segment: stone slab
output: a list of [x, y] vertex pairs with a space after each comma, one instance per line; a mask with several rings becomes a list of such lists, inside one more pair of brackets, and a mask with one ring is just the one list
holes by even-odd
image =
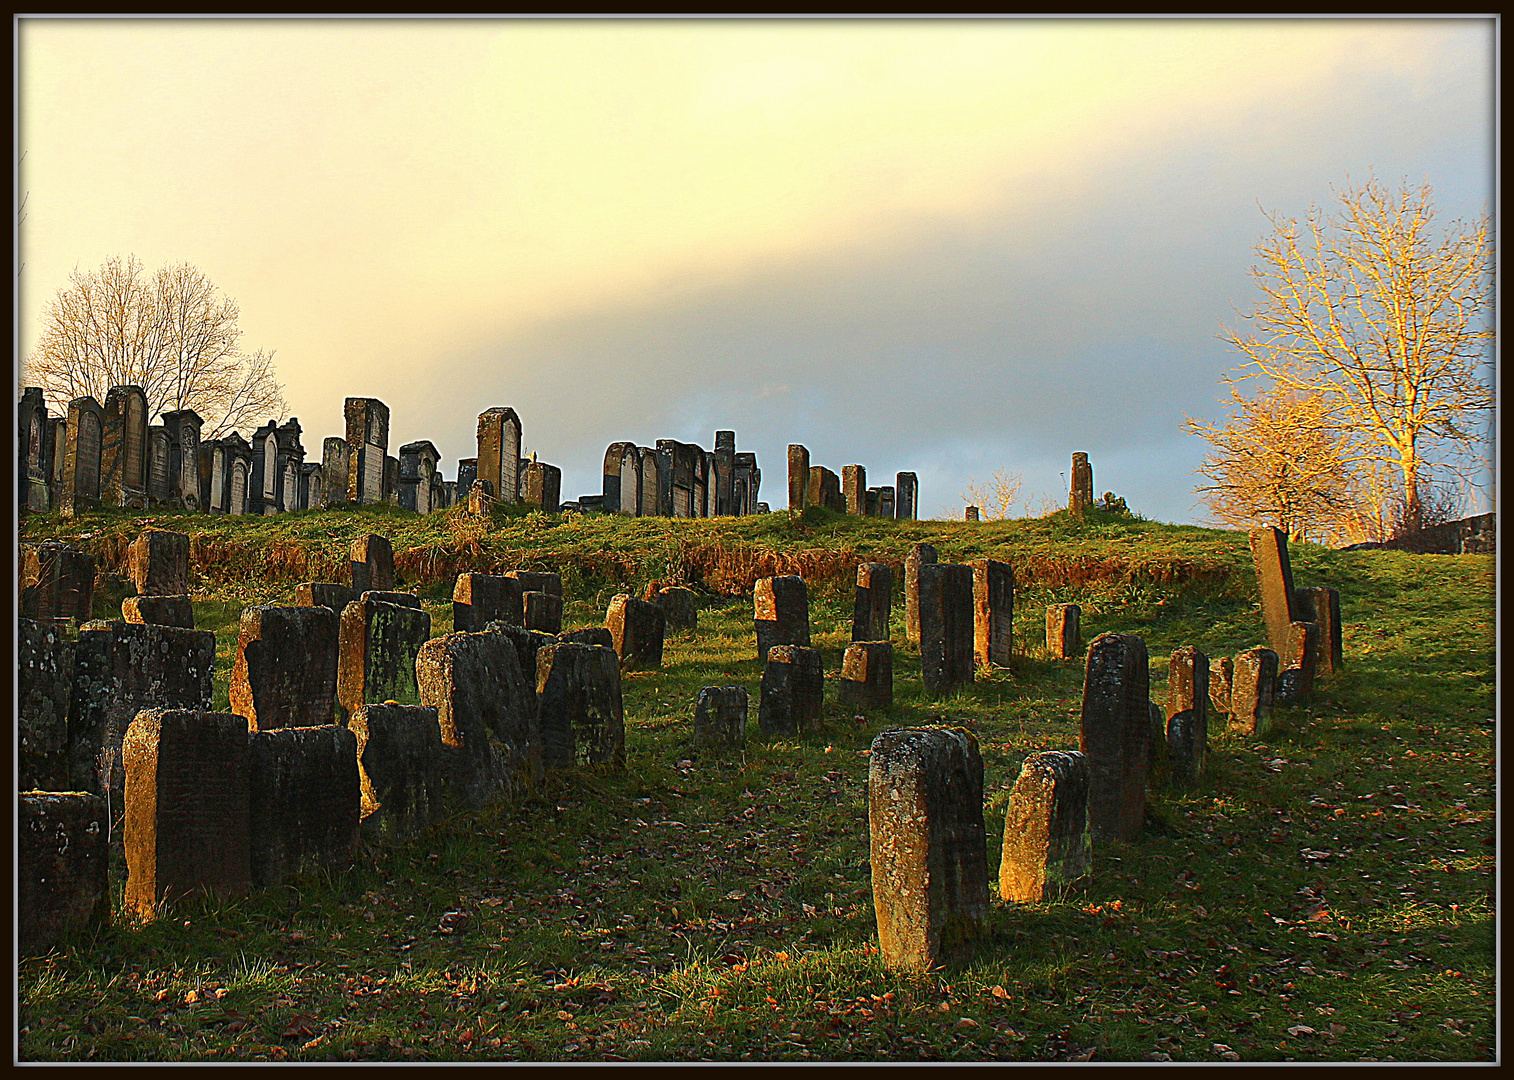
[[822, 655], [818, 650], [798, 645], [775, 645], [768, 652], [760, 687], [759, 731], [767, 737], [792, 737], [820, 730], [823, 710], [824, 671]]
[[240, 621], [236, 655], [229, 685], [229, 703], [234, 712], [247, 718], [252, 731], [332, 724], [335, 719], [337, 677], [340, 643], [340, 619], [334, 611], [323, 605], [301, 606], [273, 606], [255, 605], [244, 608]]
[[577, 765], [605, 765], [619, 768], [625, 764], [624, 712], [620, 679], [620, 659], [614, 650], [589, 644], [561, 643], [544, 647], [537, 652], [536, 687], [540, 711], [544, 764], [550, 768], [568, 768]]
[[1078, 751], [1043, 751], [1028, 756], [1012, 789], [1006, 811], [999, 880], [1001, 898], [1016, 903], [1035, 903], [1059, 897], [1066, 889], [1091, 877], [1092, 851], [1087, 815], [1090, 774], [1086, 757]]
[[250, 732], [248, 741], [249, 831], [249, 861], [251, 884], [256, 887], [275, 887], [297, 874], [313, 872], [338, 873], [350, 867], [357, 844], [361, 814], [361, 791], [357, 755], [357, 740], [352, 730], [331, 724], [316, 726], [297, 726]]
[[1089, 813], [1091, 834], [1095, 844], [1133, 840], [1142, 826], [1149, 772], [1150, 711], [1148, 658], [1145, 643], [1136, 635], [1111, 633], [1099, 636], [1090, 644], [1085, 670], [1079, 749], [1087, 756], [1090, 770]]
[[95, 794], [76, 792], [24, 791], [18, 798], [16, 832], [16, 929], [19, 954], [24, 957], [45, 954], [68, 934], [89, 932], [110, 922], [111, 900], [108, 876], [108, 825], [104, 800]]

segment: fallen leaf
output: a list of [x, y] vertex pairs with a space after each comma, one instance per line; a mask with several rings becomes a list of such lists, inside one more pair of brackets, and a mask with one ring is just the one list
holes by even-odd
[[990, 992], [996, 997], [1002, 999], [1008, 999], [1010, 995], [1009, 994], [1002, 985], [995, 985]]
[[1291, 1036], [1299, 1037], [1302, 1036], [1311, 1036], [1316, 1034], [1315, 1029], [1307, 1025], [1295, 1025], [1287, 1029], [1287, 1033]]

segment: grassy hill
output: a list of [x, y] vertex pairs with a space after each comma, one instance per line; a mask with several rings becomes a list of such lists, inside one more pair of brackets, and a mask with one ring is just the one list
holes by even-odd
[[[622, 773], [558, 773], [537, 800], [454, 816], [404, 848], [372, 853], [346, 875], [307, 879], [233, 903], [192, 902], [147, 928], [123, 924], [21, 965], [23, 1059], [979, 1059], [1220, 1060], [1490, 1059], [1493, 1036], [1494, 558], [1293, 547], [1296, 582], [1334, 585], [1342, 594], [1346, 666], [1263, 742], [1213, 729], [1209, 775], [1196, 790], [1155, 793], [1143, 837], [1096, 856], [1093, 884], [1042, 905], [994, 904], [989, 940], [969, 968], [921, 977], [892, 974], [877, 963], [868, 860], [865, 749], [880, 729], [943, 722], [973, 728], [983, 747], [991, 876], [995, 877], [1008, 792], [1029, 752], [1076, 747], [1083, 665], [1047, 658], [1042, 620], [1046, 602], [1082, 603], [1085, 640], [1111, 629], [1141, 634], [1151, 653], [1153, 700], [1164, 701], [1168, 654], [1186, 643], [1223, 657], [1264, 639], [1245, 535], [1100, 515], [1005, 522], [888, 522], [826, 513], [689, 521], [500, 514], [490, 520], [373, 508], [256, 519], [101, 512], [70, 522], [30, 517], [23, 537], [57, 536], [89, 548], [108, 574], [148, 523], [192, 534], [197, 624], [218, 633], [218, 705], [222, 706], [243, 604], [287, 601], [299, 580], [344, 580], [348, 543], [370, 530], [392, 539], [401, 584], [420, 593], [438, 634], [451, 630], [450, 585], [459, 570], [556, 569], [565, 575], [565, 629], [600, 624], [611, 596], [655, 580], [686, 580], [705, 591], [696, 633], [670, 636], [662, 671], [624, 674], [629, 766]], [[946, 561], [1000, 557], [1017, 568], [1016, 661], [943, 702], [922, 696], [918, 650], [902, 640], [902, 585], [895, 585], [895, 708], [859, 718], [839, 709], [828, 686], [825, 733], [798, 741], [762, 742], [751, 728], [746, 753], [695, 752], [688, 738], [698, 688], [735, 682], [757, 691], [750, 584], [765, 573], [803, 573], [810, 585], [812, 635], [833, 681], [847, 640], [856, 563], [894, 563], [924, 540]], [[121, 589], [98, 591], [96, 616], [118, 617]], [[468, 912], [466, 931], [440, 933], [443, 912]]]

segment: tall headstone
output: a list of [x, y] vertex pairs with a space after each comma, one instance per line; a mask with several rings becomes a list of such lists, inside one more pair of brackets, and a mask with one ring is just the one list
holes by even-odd
[[1043, 751], [1028, 756], [1010, 794], [1006, 812], [999, 881], [1001, 898], [1016, 903], [1036, 903], [1056, 896], [1064, 889], [1092, 875], [1091, 845], [1087, 817], [1090, 776], [1086, 755], [1076, 751]]
[[103, 436], [103, 409], [92, 397], [81, 397], [70, 402], [67, 426], [67, 437], [61, 497], [57, 500], [61, 516], [68, 518], [99, 505], [101, 492], [101, 452]]
[[[1208, 710], [1210, 694], [1210, 664], [1206, 655], [1194, 646], [1182, 646], [1172, 652], [1169, 663], [1168, 694], [1165, 712], [1167, 745], [1170, 771], [1177, 783], [1194, 783], [1205, 774], [1208, 742]], [[1189, 715], [1179, 723], [1178, 718], [1184, 714]]]
[[744, 747], [745, 733], [749, 712], [749, 694], [743, 686], [704, 687], [699, 693], [696, 701], [693, 723], [693, 739], [696, 744], [720, 747]]
[[754, 619], [758, 659], [765, 659], [769, 649], [776, 645], [796, 645], [809, 647], [810, 639], [808, 593], [802, 576], [793, 575], [757, 579], [754, 585]]
[[806, 508], [810, 479], [810, 460], [808, 451], [802, 444], [789, 444], [787, 453], [788, 461], [788, 503], [790, 511], [802, 511]]
[[867, 516], [867, 489], [865, 467], [861, 465], [845, 465], [842, 470], [841, 491], [845, 506], [845, 513], [862, 516]]
[[901, 472], [896, 474], [895, 494], [896, 498], [895, 518], [913, 520], [918, 518], [918, 482], [915, 472]]
[[610, 630], [621, 667], [626, 670], [654, 670], [661, 667], [666, 621], [661, 607], [622, 593], [612, 598], [606, 615], [606, 626]]
[[372, 398], [350, 397], [344, 402], [345, 440], [348, 455], [347, 502], [355, 504], [376, 504], [384, 501], [384, 476], [389, 436], [390, 411], [383, 402]]
[[47, 436], [49, 427], [47, 411], [41, 387], [26, 387], [18, 404], [18, 508], [23, 514], [28, 511], [45, 512], [51, 508], [50, 479], [50, 443]]
[[972, 561], [974, 616], [974, 656], [980, 666], [1009, 666], [1013, 648], [1012, 626], [1015, 590], [1015, 577], [1011, 564], [991, 559], [981, 559]]
[[637, 510], [636, 499], [638, 474], [634, 442], [620, 441], [610, 444], [605, 453], [602, 470], [602, 487], [603, 507], [605, 512], [635, 516]]
[[24, 791], [17, 800], [16, 843], [16, 929], [19, 956], [25, 957], [47, 953], [65, 934], [91, 931], [110, 922], [111, 896], [107, 871], [109, 826], [104, 801], [97, 795], [79, 792]]
[[163, 425], [153, 425], [148, 427], [148, 497], [151, 505], [168, 505], [173, 497], [170, 477], [171, 447], [170, 436]]
[[760, 685], [759, 729], [764, 736], [794, 736], [820, 730], [823, 708], [824, 668], [819, 650], [797, 645], [775, 645], [767, 652], [765, 666]]
[[436, 707], [390, 704], [368, 704], [350, 715], [345, 726], [355, 736], [360, 788], [361, 833], [375, 842], [408, 838], [443, 817], [447, 810], [447, 769]]
[[361, 790], [355, 733], [343, 727], [328, 723], [320, 726], [295, 726], [250, 732], [247, 745], [249, 861], [250, 882], [254, 887], [275, 887], [299, 872], [340, 872], [350, 867], [357, 844], [361, 814]]
[[889, 641], [890, 633], [893, 575], [890, 566], [880, 563], [863, 563], [858, 566], [852, 620], [851, 641]]
[[1054, 659], [1067, 659], [1076, 657], [1081, 651], [1082, 646], [1080, 625], [1081, 609], [1078, 604], [1051, 604], [1046, 609], [1046, 637], [1048, 654]]
[[758, 512], [761, 471], [757, 465], [756, 454], [747, 452], [742, 452], [735, 455], [735, 464], [736, 476], [733, 489], [737, 508], [734, 512], [740, 514], [750, 514]]
[[340, 616], [337, 692], [338, 702], [349, 714], [364, 704], [393, 700], [413, 704], [417, 695], [416, 657], [430, 636], [430, 615], [421, 609], [374, 599], [361, 599], [347, 604]]
[[1093, 472], [1086, 453], [1078, 452], [1072, 455], [1070, 496], [1069, 501], [1069, 509], [1074, 517], [1082, 518], [1084, 509], [1093, 505]]
[[965, 509], [964, 520], [974, 522], [980, 521], [980, 508], [975, 505], [967, 505]]
[[17, 685], [16, 742], [18, 791], [65, 791], [69, 789], [69, 701], [75, 674], [74, 645], [55, 625], [23, 617], [17, 620]]
[[1290, 625], [1286, 648], [1279, 656], [1280, 669], [1275, 689], [1275, 700], [1277, 704], [1296, 705], [1306, 702], [1312, 693], [1320, 650], [1320, 625], [1310, 622], [1295, 622]]
[[191, 540], [186, 534], [160, 529], [150, 529], [140, 534], [128, 548], [127, 557], [129, 575], [138, 595], [184, 596], [190, 592], [190, 572]]
[[1247, 734], [1262, 737], [1270, 734], [1272, 727], [1272, 708], [1276, 681], [1279, 673], [1279, 657], [1273, 650], [1266, 648], [1255, 648], [1238, 654], [1234, 659], [1230, 714], [1232, 725]]
[[918, 573], [919, 615], [922, 682], [927, 693], [936, 696], [949, 694], [974, 681], [974, 629], [973, 570], [969, 565], [928, 563], [920, 565]]
[[456, 578], [453, 595], [454, 630], [460, 632], [481, 632], [493, 621], [500, 620], [519, 626], [524, 625], [523, 592], [521, 580], [512, 576], [463, 573]]
[[1316, 623], [1320, 629], [1320, 635], [1316, 673], [1334, 674], [1341, 669], [1343, 662], [1342, 629], [1340, 595], [1337, 589], [1321, 586], [1294, 588], [1294, 608], [1298, 621]]
[[983, 765], [975, 737], [957, 729], [900, 729], [883, 732], [872, 741], [869, 768], [869, 820], [872, 885], [882, 961], [891, 968], [922, 973], [968, 959], [986, 926], [989, 908], [986, 832], [983, 822]]
[[171, 504], [193, 511], [201, 510], [198, 466], [200, 437], [203, 421], [197, 413], [189, 409], [165, 411], [160, 417], [169, 440], [169, 487]]
[[540, 710], [544, 765], [550, 768], [567, 768], [576, 765], [608, 765], [617, 767], [625, 765], [625, 735], [619, 659], [614, 650], [589, 644], [561, 643], [539, 648], [536, 658], [536, 688]]
[[399, 485], [400, 506], [424, 515], [433, 509], [431, 497], [431, 482], [441, 455], [429, 440], [420, 440], [401, 445], [399, 455], [400, 468]]
[[838, 684], [838, 702], [847, 707], [888, 709], [892, 707], [893, 675], [892, 671], [893, 647], [889, 641], [854, 641], [844, 651], [840, 682]]
[[1129, 634], [1107, 633], [1090, 643], [1086, 665], [1079, 749], [1087, 756], [1090, 770], [1089, 813], [1091, 834], [1095, 844], [1113, 840], [1128, 841], [1138, 835], [1143, 819], [1148, 779], [1149, 713], [1149, 675], [1147, 651], [1142, 638]]
[[521, 499], [529, 507], [551, 513], [556, 513], [561, 503], [561, 470], [556, 466], [533, 460], [525, 466]]
[[736, 463], [736, 432], [728, 430], [716, 430], [713, 456], [715, 468], [713, 515], [728, 516], [742, 512], [735, 497]]
[[1249, 531], [1249, 540], [1256, 572], [1262, 612], [1270, 649], [1282, 656], [1287, 650], [1291, 623], [1298, 619], [1292, 605], [1294, 589], [1286, 534], [1276, 528], [1260, 528]]
[[393, 591], [395, 578], [392, 546], [385, 536], [369, 533], [351, 542], [349, 564], [352, 577], [352, 590], [359, 594], [367, 591]]
[[229, 690], [230, 707], [248, 719], [251, 731], [330, 724], [334, 721], [339, 647], [339, 617], [333, 609], [319, 605], [286, 607], [254, 605], [243, 608]]
[[145, 508], [147, 496], [147, 406], [145, 392], [139, 386], [114, 386], [108, 390], [103, 409], [104, 426], [101, 459], [102, 499], [107, 506]]
[[520, 419], [511, 407], [495, 407], [486, 410], [478, 416], [476, 476], [488, 484], [490, 494], [502, 502], [512, 504], [518, 500], [522, 428]]
[[887, 519], [893, 519], [897, 517], [896, 490], [893, 486], [883, 486], [879, 488], [877, 516]]
[[323, 439], [322, 468], [324, 477], [325, 505], [339, 505], [347, 502], [350, 494], [349, 484], [350, 454], [349, 447], [345, 439], [333, 436]]
[[933, 545], [922, 543], [913, 545], [904, 562], [905, 588], [906, 640], [916, 643], [920, 643], [919, 580], [919, 570], [922, 565], [935, 564], [938, 558], [937, 551]]

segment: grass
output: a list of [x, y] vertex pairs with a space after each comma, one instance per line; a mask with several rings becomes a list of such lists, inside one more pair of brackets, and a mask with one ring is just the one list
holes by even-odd
[[[405, 847], [365, 852], [354, 869], [229, 901], [191, 900], [151, 926], [121, 922], [20, 964], [20, 1057], [25, 1060], [1048, 1060], [1221, 1060], [1490, 1060], [1494, 1057], [1493, 557], [1293, 549], [1299, 584], [1332, 584], [1342, 592], [1346, 666], [1264, 741], [1213, 731], [1209, 774], [1196, 790], [1156, 792], [1140, 840], [1097, 852], [1090, 885], [1038, 905], [994, 903], [985, 945], [967, 967], [917, 977], [892, 973], [878, 962], [868, 863], [865, 749], [881, 729], [945, 722], [973, 728], [983, 748], [990, 867], [996, 869], [1009, 791], [1028, 753], [1076, 746], [1082, 663], [1047, 658], [1040, 613], [1053, 600], [1083, 604], [1085, 637], [1113, 629], [1140, 633], [1151, 652], [1153, 700], [1164, 700], [1167, 656], [1183, 643], [1223, 657], [1262, 641], [1244, 535], [1098, 516], [1003, 523], [881, 522], [825, 514], [683, 522], [519, 515], [486, 522], [381, 509], [297, 514], [274, 519], [153, 519], [201, 535], [197, 624], [218, 634], [218, 704], [223, 705], [241, 605], [286, 601], [303, 572], [340, 566], [349, 539], [371, 529], [392, 537], [403, 577], [432, 611], [434, 635], [450, 630], [450, 575], [460, 568], [562, 567], [568, 580], [565, 628], [600, 624], [611, 594], [655, 578], [693, 579], [706, 589], [697, 632], [669, 637], [662, 670], [624, 674], [629, 766], [624, 771], [555, 773], [535, 799], [453, 816]], [[745, 752], [697, 752], [689, 742], [694, 697], [703, 685], [739, 683], [755, 694], [760, 675], [743, 581], [755, 568], [808, 571], [813, 637], [834, 680], [849, 633], [851, 570], [859, 560], [897, 561], [919, 540], [935, 543], [944, 560], [1002, 556], [1017, 566], [1016, 660], [942, 702], [921, 693], [918, 650], [903, 642], [901, 597], [895, 594], [895, 708], [859, 719], [837, 709], [832, 690], [821, 736], [764, 743], [750, 727]], [[105, 568], [146, 519], [104, 511], [70, 523], [30, 518], [25, 536], [58, 535], [91, 545]]]

